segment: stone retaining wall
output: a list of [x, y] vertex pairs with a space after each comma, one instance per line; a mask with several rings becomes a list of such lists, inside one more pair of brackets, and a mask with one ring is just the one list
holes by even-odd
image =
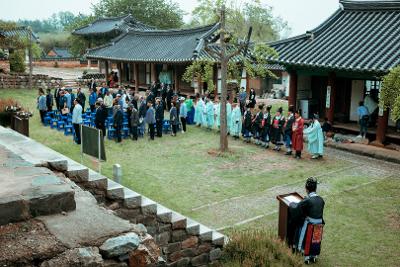
[[[33, 62], [33, 66], [48, 67], [52, 67], [71, 68], [77, 68], [81, 67], [81, 64], [79, 59], [75, 59], [73, 60], [37, 60]], [[87, 63], [86, 65], [83, 66], [87, 66]]]
[[111, 180], [104, 176], [97, 173], [61, 154], [33, 140], [0, 126], [0, 136], [7, 134], [19, 137], [15, 142], [8, 137], [7, 141], [0, 138], [0, 144], [11, 149], [26, 160], [38, 166], [44, 166], [54, 170], [61, 171], [83, 189], [90, 191], [96, 198], [98, 202], [102, 203], [116, 215], [133, 223], [141, 223], [146, 227], [149, 234], [153, 236], [157, 244], [161, 249], [161, 254], [166, 262], [164, 266], [218, 266], [226, 240], [225, 236], [201, 224], [163, 206]]
[[[29, 88], [29, 75], [27, 74], [0, 74], [0, 89], [5, 88], [15, 88], [22, 89]], [[33, 77], [32, 84], [33, 88], [37, 88], [41, 87], [45, 89], [49, 88], [51, 89], [57, 87], [59, 83], [61, 83], [62, 79], [61, 78], [57, 78], [51, 77], [47, 75], [33, 75]]]
[[0, 60], [0, 74], [1, 72], [5, 73], [9, 73], [10, 71], [10, 64], [8, 60]]

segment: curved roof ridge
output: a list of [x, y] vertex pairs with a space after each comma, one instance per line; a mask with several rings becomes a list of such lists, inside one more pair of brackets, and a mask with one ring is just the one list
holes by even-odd
[[133, 34], [145, 35], [160, 34], [171, 34], [178, 35], [192, 33], [196, 33], [204, 31], [210, 32], [211, 30], [215, 28], [218, 23], [214, 24], [212, 24], [204, 26], [197, 27], [184, 29], [156, 29], [143, 31], [139, 31], [135, 29], [129, 29], [128, 33]]
[[396, 9], [400, 10], [400, 1], [398, 0], [340, 0], [339, 3], [343, 6], [344, 10], [352, 10], [350, 11], [359, 10], [369, 10], [373, 11], [382, 10], [396, 10]]

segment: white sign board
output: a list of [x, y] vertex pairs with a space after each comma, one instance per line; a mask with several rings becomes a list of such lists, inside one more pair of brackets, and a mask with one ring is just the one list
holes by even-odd
[[330, 109], [328, 108], [330, 108], [331, 100], [331, 86], [327, 86], [326, 101], [326, 108]]

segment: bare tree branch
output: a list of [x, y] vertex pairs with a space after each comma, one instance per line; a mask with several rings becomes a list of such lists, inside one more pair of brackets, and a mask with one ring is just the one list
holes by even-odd
[[245, 47], [246, 49], [246, 43], [242, 44], [241, 44], [237, 50], [227, 55], [228, 58], [230, 59], [235, 56], [240, 54]]
[[207, 43], [205, 46], [205, 51], [210, 54], [210, 55], [214, 57], [219, 61], [221, 61], [221, 53], [218, 53], [210, 49], [210, 48]]

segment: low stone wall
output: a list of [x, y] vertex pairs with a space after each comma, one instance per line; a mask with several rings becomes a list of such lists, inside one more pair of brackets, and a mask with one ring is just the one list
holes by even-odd
[[9, 73], [10, 71], [10, 64], [8, 60], [0, 60], [0, 73]]
[[[16, 88], [20, 89], [29, 88], [29, 74], [0, 74], [0, 89], [5, 88]], [[61, 84], [62, 78], [57, 78], [51, 77], [47, 75], [32, 75], [32, 84], [33, 88], [37, 88], [41, 87], [45, 89], [49, 88], [51, 89], [57, 87], [60, 82]]]
[[33, 62], [33, 66], [48, 67], [53, 67], [70, 68], [74, 68], [81, 67], [81, 64], [79, 59], [74, 59], [72, 60], [37, 60]]

